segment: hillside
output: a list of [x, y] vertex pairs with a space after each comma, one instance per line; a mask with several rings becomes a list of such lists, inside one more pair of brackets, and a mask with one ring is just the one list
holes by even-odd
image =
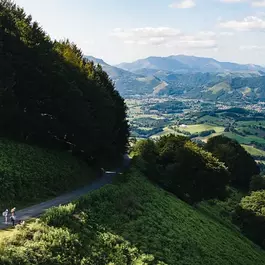
[[0, 258], [1, 264], [30, 264], [58, 264], [115, 264], [119, 265], [130, 264], [159, 264], [182, 265], [186, 264], [221, 265], [263, 265], [265, 261], [265, 252], [256, 246], [243, 236], [232, 226], [223, 225], [216, 215], [215, 219], [192, 207], [150, 183], [139, 172], [135, 167], [129, 171], [125, 176], [120, 176], [119, 181], [116, 185], [109, 185], [84, 197], [77, 202], [69, 205], [49, 210], [41, 221], [37, 221], [22, 228], [16, 229], [10, 237], [0, 242]]
[[222, 63], [210, 58], [204, 58], [180, 55], [179, 56], [161, 57], [151, 57], [128, 64], [121, 64], [117, 67], [106, 64], [103, 60], [86, 55], [86, 58], [100, 64], [115, 83], [117, 90], [125, 97], [129, 97], [138, 95], [163, 96], [181, 96], [186, 98], [195, 99], [226, 101], [247, 101], [251, 102], [265, 99], [265, 69], [259, 66], [253, 65], [243, 65], [226, 62]]
[[1, 56], [1, 63], [4, 67], [0, 74], [0, 103], [0, 135], [19, 141], [54, 149], [72, 150], [74, 154], [94, 164], [100, 166], [111, 157], [117, 157], [126, 152], [129, 132], [129, 128], [126, 118], [126, 106], [124, 100], [115, 89], [107, 74], [100, 68], [85, 60], [81, 50], [73, 43], [68, 40], [60, 41], [52, 41], [49, 35], [21, 8], [11, 1], [0, 1], [0, 12], [3, 43], [3, 52]]
[[114, 66], [109, 65], [101, 59], [96, 58], [91, 56], [84, 56], [89, 60], [101, 65], [104, 71], [106, 71], [110, 77], [114, 82], [116, 88], [122, 96], [125, 96], [141, 94], [141, 95], [146, 94], [152, 94], [154, 90], [156, 90], [167, 85], [162, 81], [158, 78], [154, 76], [148, 76], [140, 74], [133, 73]]
[[126, 106], [124, 100], [115, 89], [106, 72], [84, 59], [82, 52], [76, 45], [68, 40], [61, 41], [51, 40], [50, 36], [21, 8], [12, 1], [6, 0], [0, 0], [0, 22], [2, 43], [0, 82], [0, 170], [0, 207], [20, 207], [47, 199], [88, 183], [94, 177], [99, 176], [88, 167], [98, 170], [102, 167], [106, 167], [117, 161], [126, 152], [129, 133], [129, 128], [126, 116]]
[[99, 174], [96, 169], [92, 169], [88, 167], [87, 163], [81, 161], [68, 152], [43, 148], [13, 141], [4, 138], [0, 138], [0, 174], [1, 178], [0, 183], [0, 209], [10, 209], [15, 206], [18, 208], [56, 196], [65, 192], [87, 184], [97, 177]]

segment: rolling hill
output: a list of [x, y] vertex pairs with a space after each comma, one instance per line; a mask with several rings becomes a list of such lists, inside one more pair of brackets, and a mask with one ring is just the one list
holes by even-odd
[[210, 58], [206, 58], [193, 56], [179, 55], [174, 55], [167, 57], [150, 57], [143, 59], [130, 63], [122, 63], [116, 66], [129, 71], [136, 72], [140, 69], [152, 69], [176, 72], [235, 72], [239, 71], [242, 72], [265, 71], [265, 68], [257, 65], [249, 64], [240, 64], [228, 62], [220, 62], [214, 59]]
[[111, 78], [115, 83], [115, 85], [120, 94], [125, 97], [127, 96], [141, 94], [141, 95], [146, 94], [152, 94], [154, 90], [158, 90], [162, 87], [163, 88], [167, 86], [166, 81], [161, 81], [158, 77], [152, 76], [148, 76], [140, 74], [133, 73], [114, 66], [109, 65], [101, 59], [96, 58], [91, 56], [84, 56], [89, 60], [101, 65], [104, 71], [106, 71]]
[[200, 265], [263, 265], [265, 261], [265, 252], [241, 234], [239, 230], [228, 220], [223, 218], [220, 214], [218, 205], [213, 206], [205, 202], [193, 207], [180, 200], [171, 194], [152, 184], [137, 168], [133, 167], [125, 174], [121, 175], [115, 184], [107, 185], [99, 190], [89, 193], [80, 199], [68, 205], [50, 209], [42, 218], [20, 228], [0, 239], [0, 264], [74, 264], [113, 264], [122, 265], [127, 264], [134, 265], [138, 264], [155, 265], [185, 265], [189, 264]]
[[117, 66], [119, 67], [109, 65], [102, 60], [87, 55], [86, 58], [100, 64], [109, 75], [115, 83], [117, 89], [124, 98], [138, 95], [169, 96], [181, 96], [186, 98], [210, 100], [229, 101], [254, 101], [265, 100], [265, 72], [263, 67], [249, 64], [245, 65], [227, 62], [219, 62], [210, 58], [202, 58], [193, 56], [177, 55], [179, 56], [159, 57], [151, 57], [131, 63], [124, 63]]

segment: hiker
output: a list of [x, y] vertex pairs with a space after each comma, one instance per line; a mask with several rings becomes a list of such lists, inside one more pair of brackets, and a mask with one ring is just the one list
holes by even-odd
[[15, 226], [16, 215], [15, 217], [15, 215], [11, 215], [10, 218], [13, 226]]
[[8, 222], [8, 209], [7, 209], [1, 214], [4, 216], [5, 224], [9, 223]]
[[11, 209], [11, 216], [15, 216], [16, 207], [15, 207]]
[[15, 226], [16, 214], [15, 216], [16, 207], [15, 207], [11, 209], [11, 217], [10, 218], [13, 225], [14, 226]]

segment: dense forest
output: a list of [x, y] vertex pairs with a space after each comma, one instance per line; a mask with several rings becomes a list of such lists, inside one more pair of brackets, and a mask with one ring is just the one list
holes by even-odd
[[53, 41], [37, 23], [33, 21], [31, 16], [26, 14], [22, 8], [7, 0], [1, 0], [0, 4], [1, 50], [0, 93], [0, 135], [24, 142], [42, 146], [70, 150], [95, 163], [101, 163], [105, 160], [122, 154], [126, 151], [129, 132], [126, 116], [126, 106], [124, 101], [116, 90], [112, 81], [99, 65], [95, 65], [84, 58], [82, 53], [76, 45], [67, 40], [61, 41]]

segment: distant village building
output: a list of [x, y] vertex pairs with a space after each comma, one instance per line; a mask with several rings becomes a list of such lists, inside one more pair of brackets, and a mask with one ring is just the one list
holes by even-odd
[[187, 125], [183, 124], [181, 124], [180, 127], [183, 128], [187, 128]]

